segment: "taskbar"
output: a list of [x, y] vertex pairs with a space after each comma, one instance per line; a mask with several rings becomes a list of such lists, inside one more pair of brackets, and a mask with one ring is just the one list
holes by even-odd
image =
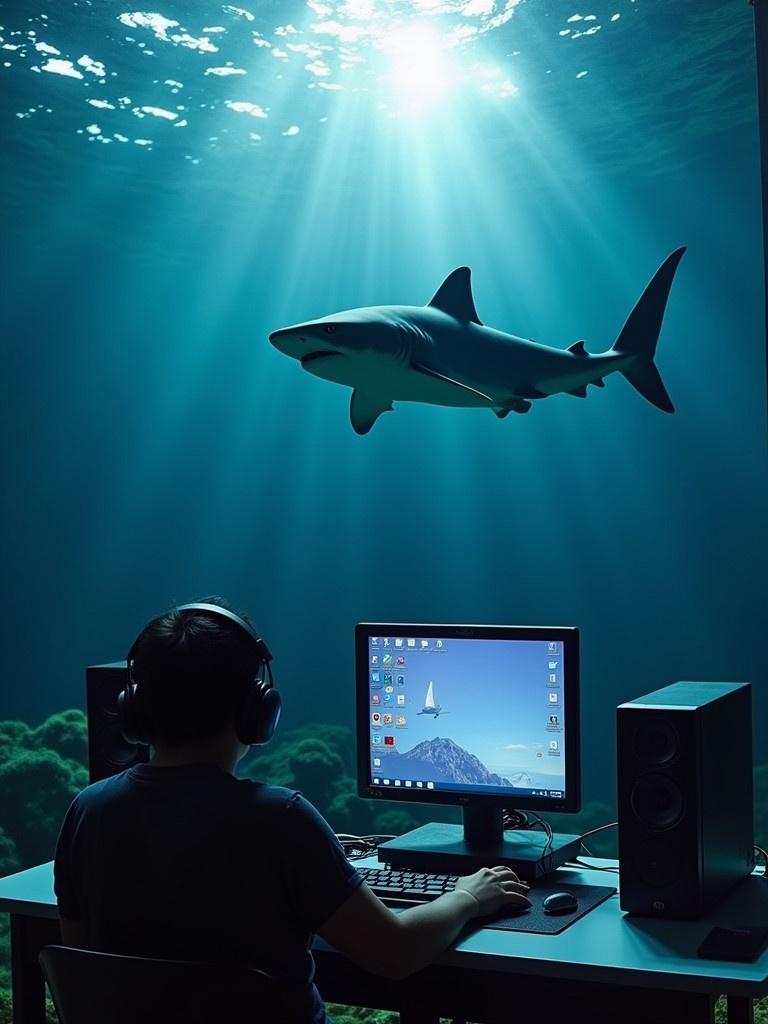
[[469, 795], [509, 796], [512, 802], [516, 799], [525, 798], [561, 800], [565, 799], [565, 789], [550, 788], [501, 787], [485, 785], [454, 785], [446, 783], [395, 779], [379, 775], [371, 776], [370, 785], [376, 787], [410, 792], [445, 793], [457, 793]]

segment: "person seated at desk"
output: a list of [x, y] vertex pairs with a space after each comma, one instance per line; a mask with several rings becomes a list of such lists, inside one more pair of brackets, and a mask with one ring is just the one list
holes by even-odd
[[62, 825], [55, 857], [54, 878], [64, 944], [113, 953], [175, 959], [243, 963], [260, 968], [300, 993], [298, 1019], [316, 1024], [327, 1021], [324, 1005], [313, 983], [312, 937], [316, 933], [366, 971], [400, 979], [424, 967], [448, 946], [473, 917], [492, 913], [507, 903], [527, 904], [526, 887], [508, 867], [485, 868], [460, 880], [455, 890], [431, 903], [393, 914], [365, 885], [323, 817], [298, 791], [234, 777], [236, 765], [252, 744], [269, 740], [279, 717], [280, 698], [272, 683], [271, 654], [248, 620], [212, 597], [198, 605], [177, 607], [149, 622], [128, 655], [128, 684], [121, 697], [121, 724], [126, 735], [148, 739], [154, 751], [151, 760], [87, 787], [72, 803]]

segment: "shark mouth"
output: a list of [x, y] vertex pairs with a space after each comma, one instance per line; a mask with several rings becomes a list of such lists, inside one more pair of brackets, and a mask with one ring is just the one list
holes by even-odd
[[332, 357], [342, 355], [338, 352], [329, 350], [321, 350], [309, 353], [301, 358], [300, 361], [303, 368], [308, 364], [323, 358]]

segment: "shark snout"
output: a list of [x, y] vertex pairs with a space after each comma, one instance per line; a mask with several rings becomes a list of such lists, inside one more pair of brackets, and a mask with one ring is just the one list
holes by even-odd
[[309, 350], [307, 343], [308, 334], [299, 327], [288, 327], [273, 331], [268, 336], [271, 344], [281, 352], [290, 357], [300, 360]]
[[286, 341], [288, 338], [301, 343], [306, 342], [306, 337], [294, 328], [284, 328], [271, 332], [269, 335], [269, 340], [272, 344], [276, 344], [280, 340]]
[[277, 349], [290, 357], [297, 359], [301, 364], [305, 368], [312, 364], [334, 357], [342, 355], [326, 338], [318, 338], [310, 328], [302, 325], [294, 327], [283, 328], [270, 333], [269, 340]]

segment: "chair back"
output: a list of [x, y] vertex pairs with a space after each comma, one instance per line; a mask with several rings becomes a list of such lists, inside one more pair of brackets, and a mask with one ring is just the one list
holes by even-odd
[[240, 1024], [295, 1024], [299, 1021], [287, 990], [266, 973], [248, 966], [165, 960], [103, 953], [69, 947], [51, 945], [40, 951], [39, 960], [61, 1024]]

